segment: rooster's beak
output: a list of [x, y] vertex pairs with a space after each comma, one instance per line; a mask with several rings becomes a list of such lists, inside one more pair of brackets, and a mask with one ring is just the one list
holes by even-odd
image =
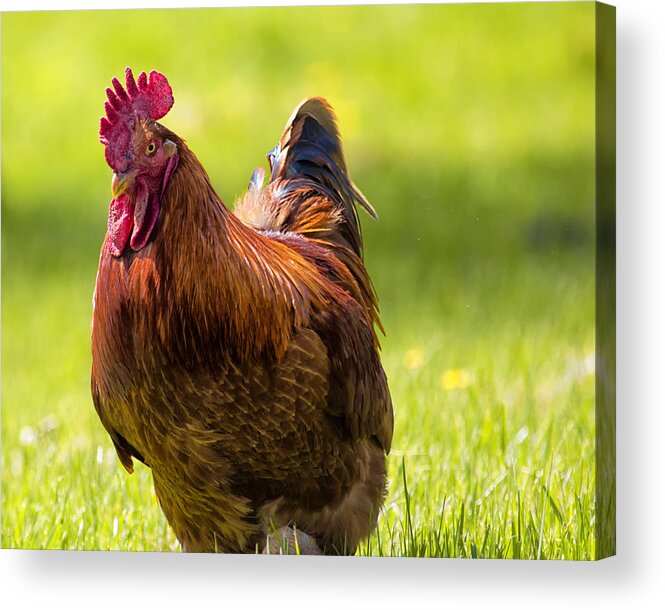
[[136, 170], [131, 170], [120, 173], [114, 173], [113, 175], [111, 187], [113, 199], [117, 199], [121, 195], [132, 185], [133, 181], [137, 174]]

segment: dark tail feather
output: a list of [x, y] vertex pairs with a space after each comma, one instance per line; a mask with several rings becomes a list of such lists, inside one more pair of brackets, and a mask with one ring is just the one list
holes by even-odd
[[[298, 232], [298, 225], [307, 233], [313, 233], [316, 223], [312, 223], [317, 217], [323, 221], [326, 215], [322, 206], [294, 205], [294, 198], [287, 196], [293, 191], [315, 190], [334, 204], [329, 211], [327, 230], [339, 233], [358, 255], [362, 256], [362, 243], [356, 205], [360, 205], [372, 218], [378, 218], [375, 210], [349, 177], [344, 157], [341, 139], [334, 111], [323, 98], [314, 97], [308, 99], [298, 106], [289, 120], [279, 143], [268, 155], [271, 167], [271, 182], [282, 182], [280, 197], [284, 204], [289, 203], [292, 208], [288, 217], [292, 225], [289, 229]], [[326, 241], [337, 241], [329, 237]]]
[[[341, 188], [373, 218], [378, 218], [375, 210], [363, 194], [349, 178], [342, 147], [341, 137], [338, 130], [336, 117], [332, 108], [324, 98], [314, 97], [306, 100], [297, 107], [288, 122], [279, 144], [268, 156], [271, 163], [272, 179], [284, 172], [284, 176], [305, 175], [314, 179], [323, 178], [326, 183], [325, 169], [335, 178], [331, 186]], [[322, 171], [311, 171], [316, 168]]]

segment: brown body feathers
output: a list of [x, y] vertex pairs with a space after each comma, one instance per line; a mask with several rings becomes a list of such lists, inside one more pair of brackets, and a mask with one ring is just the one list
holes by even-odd
[[378, 324], [376, 298], [363, 263], [356, 202], [373, 214], [373, 210], [348, 177], [334, 115], [325, 101], [313, 97], [296, 110], [271, 157], [271, 177], [264, 189], [261, 170], [256, 172], [247, 194], [231, 214], [215, 193], [203, 168], [181, 139], [155, 122], [154, 133], [177, 145], [178, 163], [163, 194], [155, 232], [145, 247], [112, 256], [106, 240], [102, 248], [94, 300], [92, 392], [95, 406], [127, 471], [132, 472], [135, 458], [152, 468], [157, 498], [185, 551], [257, 552], [263, 550], [269, 532], [289, 527], [307, 534], [322, 552], [353, 552], [375, 523], [386, 491], [385, 454], [390, 451], [393, 423], [391, 399], [379, 356], [374, 324]]

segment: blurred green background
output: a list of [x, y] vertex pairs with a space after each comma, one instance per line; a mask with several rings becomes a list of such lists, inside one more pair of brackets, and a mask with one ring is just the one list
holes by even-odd
[[2, 541], [4, 547], [164, 550], [178, 547], [157, 506], [146, 468], [127, 478], [94, 411], [89, 393], [91, 302], [100, 247], [106, 227], [111, 176], [97, 135], [106, 86], [128, 66], [137, 71], [157, 69], [169, 77], [176, 105], [162, 122], [189, 142], [227, 205], [243, 192], [254, 167], [262, 166], [296, 103], [308, 95], [326, 96], [338, 113], [351, 175], [380, 214], [379, 223], [362, 214], [367, 266], [377, 288], [386, 334], [382, 353], [397, 412], [389, 494], [379, 527], [362, 554], [590, 558], [594, 557], [594, 4], [558, 3], [16, 13], [2, 15]]

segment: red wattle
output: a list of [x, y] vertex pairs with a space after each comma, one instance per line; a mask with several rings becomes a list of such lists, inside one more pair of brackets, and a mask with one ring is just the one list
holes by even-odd
[[143, 248], [149, 240], [159, 215], [159, 201], [158, 196], [151, 193], [148, 197], [139, 199], [135, 207], [133, 224], [134, 226], [130, 241], [130, 245], [133, 250], [137, 251]]
[[139, 183], [131, 197], [125, 194], [111, 201], [108, 221], [109, 249], [113, 256], [119, 257], [123, 254], [128, 242], [133, 251], [139, 251], [146, 245], [151, 236], [160, 212], [159, 197], [156, 193], [151, 195], [144, 184]]
[[128, 241], [134, 225], [134, 206], [127, 195], [123, 195], [111, 201], [108, 222], [108, 231], [110, 239], [109, 244], [109, 248], [113, 256], [119, 257], [124, 250]]

